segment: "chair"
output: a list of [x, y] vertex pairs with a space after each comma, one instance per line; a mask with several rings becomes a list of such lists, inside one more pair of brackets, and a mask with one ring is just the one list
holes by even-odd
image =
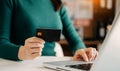
[[61, 45], [59, 43], [55, 43], [55, 47], [54, 50], [56, 53], [56, 57], [64, 57], [64, 55]]

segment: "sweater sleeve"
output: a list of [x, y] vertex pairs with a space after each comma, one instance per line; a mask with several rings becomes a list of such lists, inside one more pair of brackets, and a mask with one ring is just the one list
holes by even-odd
[[13, 7], [12, 0], [0, 0], [0, 58], [3, 58], [13, 60], [18, 60], [18, 51], [20, 46], [18, 45], [16, 45], [10, 42], [10, 38], [11, 26], [12, 20], [11, 22], [12, 18], [12, 13]]
[[67, 40], [69, 44], [73, 51], [73, 54], [77, 49], [81, 49], [85, 48], [85, 45], [77, 33], [73, 25], [73, 24], [70, 19], [67, 13], [66, 9], [64, 5], [62, 5], [62, 7], [60, 11], [60, 14], [63, 25], [63, 32], [62, 32], [65, 37]]

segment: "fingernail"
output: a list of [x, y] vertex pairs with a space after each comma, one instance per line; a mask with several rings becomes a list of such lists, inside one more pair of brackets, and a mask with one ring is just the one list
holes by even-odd
[[92, 59], [93, 58], [90, 58], [90, 62]]
[[87, 62], [90, 60], [86, 59]]
[[41, 46], [41, 44], [38, 44], [38, 46]]
[[42, 44], [38, 44], [38, 46], [41, 46], [39, 47], [44, 48], [44, 45]]
[[45, 44], [45, 41], [42, 43]]
[[44, 45], [41, 47], [44, 48]]

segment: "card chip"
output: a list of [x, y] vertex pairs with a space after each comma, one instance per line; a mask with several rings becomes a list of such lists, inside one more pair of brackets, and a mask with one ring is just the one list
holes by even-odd
[[39, 32], [38, 31], [37, 36], [42, 36], [42, 34], [43, 33]]

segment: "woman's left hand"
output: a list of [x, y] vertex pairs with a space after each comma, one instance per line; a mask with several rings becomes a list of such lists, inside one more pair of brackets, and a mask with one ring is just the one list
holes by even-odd
[[73, 55], [73, 60], [78, 60], [82, 59], [87, 62], [88, 61], [94, 60], [98, 55], [98, 53], [96, 49], [94, 48], [86, 48], [84, 49], [80, 49], [76, 51], [74, 57]]

